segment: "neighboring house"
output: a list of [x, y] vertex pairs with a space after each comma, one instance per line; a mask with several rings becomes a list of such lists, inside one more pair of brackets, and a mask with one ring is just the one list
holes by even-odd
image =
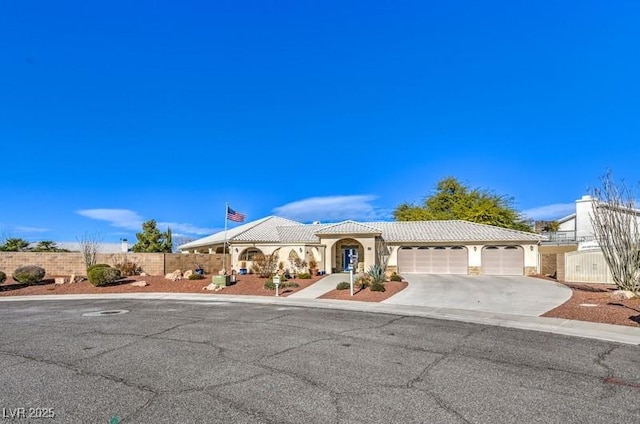
[[[128, 244], [127, 239], [122, 239], [120, 243], [112, 243], [96, 242], [96, 245], [98, 253], [126, 253], [130, 251]], [[73, 252], [78, 252], [82, 251], [82, 244], [79, 242], [60, 242], [55, 245], [60, 248], [66, 249]]]
[[[596, 200], [588, 195], [584, 195], [579, 199], [575, 201], [575, 212], [558, 220], [559, 227], [557, 232], [543, 232], [539, 249], [541, 258], [541, 274], [555, 276], [559, 281], [574, 282], [610, 282], [611, 278], [596, 238], [592, 220]], [[635, 216], [640, 225], [640, 209], [630, 209], [626, 211]], [[599, 203], [596, 208], [604, 208], [608, 206], [603, 203]]]
[[297, 258], [308, 263], [312, 258], [318, 265], [318, 269], [327, 273], [348, 271], [352, 266], [358, 270], [365, 270], [375, 264], [386, 266], [387, 272], [410, 273], [509, 275], [528, 275], [538, 273], [538, 245], [541, 235], [459, 220], [443, 221], [361, 222], [348, 220], [343, 222], [322, 224], [318, 223], [304, 224], [278, 216], [270, 216], [178, 246], [182, 253], [227, 253], [230, 257], [233, 270], [238, 270], [244, 261], [249, 270], [257, 254], [271, 255], [275, 253], [286, 268], [291, 268], [290, 262]]
[[[574, 245], [581, 248], [597, 248], [597, 244], [592, 221], [595, 200], [590, 195], [584, 195], [575, 202], [576, 207], [575, 212], [558, 220], [559, 227], [557, 232], [552, 232], [542, 233], [543, 237], [542, 244], [567, 244]], [[632, 209], [627, 212], [636, 216], [636, 219], [640, 225], [640, 210], [636, 209]], [[608, 207], [605, 204], [599, 204], [598, 208]]]

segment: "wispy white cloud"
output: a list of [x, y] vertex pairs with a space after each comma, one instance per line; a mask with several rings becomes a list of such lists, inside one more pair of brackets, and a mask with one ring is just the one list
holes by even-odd
[[37, 233], [45, 233], [51, 231], [50, 229], [46, 228], [37, 227], [23, 226], [17, 226], [13, 228], [13, 230], [18, 233], [30, 233], [28, 234]]
[[535, 220], [553, 220], [558, 219], [571, 214], [575, 212], [575, 203], [558, 203], [529, 209], [521, 212], [526, 217]]
[[191, 224], [186, 223], [164, 222], [158, 222], [157, 227], [163, 232], [167, 227], [171, 229], [172, 233], [177, 236], [192, 235], [209, 235], [213, 233], [219, 231], [213, 228], [197, 227]]
[[142, 229], [143, 218], [134, 211], [126, 209], [86, 209], [75, 211], [80, 215], [93, 219], [107, 222], [111, 225], [115, 227], [138, 231]]
[[[86, 209], [75, 211], [80, 215], [84, 216], [88, 218], [108, 222], [111, 226], [137, 232], [141, 231], [144, 220], [137, 212], [126, 209]], [[158, 230], [164, 231], [167, 227], [171, 229], [173, 234], [190, 235], [207, 235], [213, 233], [215, 229], [209, 228], [198, 227], [188, 223], [164, 222], [156, 222]]]
[[388, 217], [388, 212], [375, 207], [372, 203], [378, 197], [373, 195], [347, 195], [341, 196], [314, 197], [293, 202], [274, 208], [274, 212], [276, 215], [304, 222], [320, 221], [323, 222], [334, 222], [348, 219], [359, 220], [373, 220], [384, 219]]

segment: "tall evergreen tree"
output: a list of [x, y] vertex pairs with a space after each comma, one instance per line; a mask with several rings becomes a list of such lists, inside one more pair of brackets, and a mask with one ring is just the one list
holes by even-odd
[[137, 243], [132, 246], [132, 251], [138, 253], [156, 253], [161, 252], [168, 253], [172, 252], [171, 237], [170, 228], [167, 232], [163, 233], [158, 230], [156, 221], [152, 219], [148, 221], [143, 222], [142, 227], [142, 232], [136, 233]]

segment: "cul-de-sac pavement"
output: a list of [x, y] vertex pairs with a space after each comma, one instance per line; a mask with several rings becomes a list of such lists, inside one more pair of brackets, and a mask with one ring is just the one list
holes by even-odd
[[[126, 299], [26, 300], [0, 303], [0, 378], [0, 412], [5, 422], [117, 423], [489, 423], [640, 423], [640, 349], [636, 344], [452, 320], [444, 320], [410, 314], [328, 307], [306, 307], [291, 300], [263, 302], [203, 301], [166, 297], [155, 299]], [[41, 414], [41, 418], [29, 418], [29, 414]]]

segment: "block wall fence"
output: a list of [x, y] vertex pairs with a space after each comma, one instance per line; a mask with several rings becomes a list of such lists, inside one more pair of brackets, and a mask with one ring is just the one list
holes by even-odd
[[[196, 264], [201, 266], [207, 274], [217, 274], [223, 267], [223, 254], [139, 253], [117, 253], [113, 254], [99, 253], [97, 257], [97, 263], [105, 263], [111, 265], [126, 260], [137, 264], [147, 275], [164, 275], [179, 269], [183, 271], [196, 269]], [[83, 253], [77, 252], [0, 252], [0, 270], [10, 277], [16, 268], [21, 266], [32, 265], [44, 268], [47, 276], [86, 275], [86, 267]], [[230, 256], [226, 255], [227, 265], [226, 269], [230, 270]]]

